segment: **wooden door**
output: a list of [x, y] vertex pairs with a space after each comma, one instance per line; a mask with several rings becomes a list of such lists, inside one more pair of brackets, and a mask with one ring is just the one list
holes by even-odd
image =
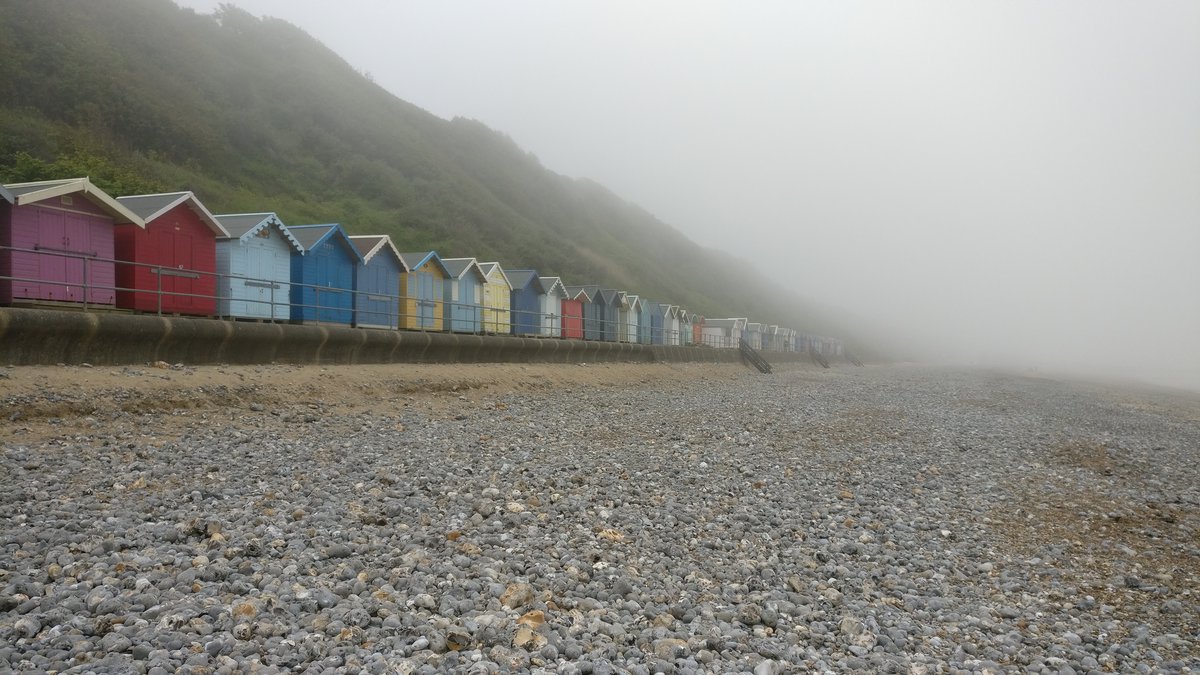
[[66, 284], [75, 276], [79, 282], [82, 278], [82, 267], [77, 274], [67, 268], [74, 262], [66, 256], [68, 243], [64, 213], [43, 209], [37, 209], [37, 242], [35, 248], [39, 249], [38, 260], [39, 278], [43, 283], [28, 282], [31, 297], [39, 299], [66, 300], [72, 298], [72, 292]]

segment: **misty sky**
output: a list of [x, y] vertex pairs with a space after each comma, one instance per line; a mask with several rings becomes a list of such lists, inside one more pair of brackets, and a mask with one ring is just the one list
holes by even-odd
[[[731, 251], [815, 300], [844, 309], [900, 344], [923, 344], [952, 360], [1128, 374], [1200, 388], [1200, 2], [891, 2], [509, 1], [232, 0], [254, 14], [281, 17], [311, 33], [391, 92], [439, 116], [475, 118], [509, 135], [554, 172], [595, 179], [707, 246]], [[209, 12], [215, 0], [188, 0], [180, 4]]]

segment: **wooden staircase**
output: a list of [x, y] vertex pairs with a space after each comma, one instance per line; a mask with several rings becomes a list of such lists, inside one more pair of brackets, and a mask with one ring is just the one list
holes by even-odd
[[744, 359], [750, 363], [763, 374], [770, 374], [772, 371], [771, 365], [755, 350], [747, 344], [746, 340], [739, 340], [739, 350]]

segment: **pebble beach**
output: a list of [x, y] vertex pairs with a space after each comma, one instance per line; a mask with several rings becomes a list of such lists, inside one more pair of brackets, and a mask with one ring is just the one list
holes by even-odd
[[0, 672], [90, 673], [824, 673], [1200, 673], [1200, 394], [1144, 387], [1078, 383], [1044, 376], [906, 366], [821, 368], [783, 364], [767, 377], [740, 365], [393, 366], [203, 368], [157, 365], [0, 369]]

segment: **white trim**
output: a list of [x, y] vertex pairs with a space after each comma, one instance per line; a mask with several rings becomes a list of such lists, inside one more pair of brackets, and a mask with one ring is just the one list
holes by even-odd
[[[133, 224], [144, 229], [145, 225], [144, 220], [121, 204], [115, 199], [91, 183], [88, 177], [83, 178], [48, 181], [37, 181], [4, 185], [9, 189], [23, 187], [34, 187], [43, 186], [43, 188], [20, 194], [14, 194], [14, 204], [19, 206], [37, 203], [46, 199], [82, 192], [100, 202], [97, 205], [114, 217], [114, 224]], [[119, 223], [116, 217], [120, 217]]]
[[190, 202], [189, 207], [204, 221], [217, 237], [229, 237], [230, 233], [221, 225], [217, 219], [199, 200], [192, 191], [184, 191], [180, 192], [160, 193], [141, 195], [128, 195], [116, 198], [119, 204], [122, 199], [136, 199], [150, 197], [159, 197], [177, 195], [179, 197], [145, 218], [144, 222], [148, 223], [160, 217], [168, 211], [185, 202]]

